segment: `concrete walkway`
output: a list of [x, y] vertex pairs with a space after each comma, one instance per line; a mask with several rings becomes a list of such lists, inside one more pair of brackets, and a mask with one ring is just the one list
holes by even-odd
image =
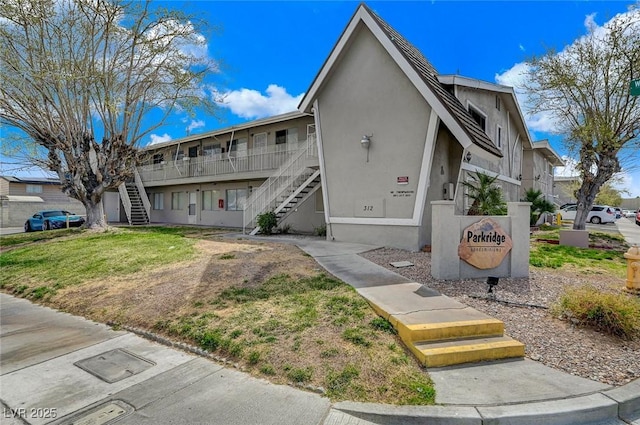
[[640, 246], [640, 226], [635, 224], [635, 218], [629, 218], [623, 217], [618, 219], [615, 224], [618, 230], [623, 236], [629, 245], [636, 245]]
[[[86, 423], [104, 424], [110, 419], [119, 419], [117, 424], [315, 424], [338, 425], [393, 424], [640, 424], [640, 381], [616, 388], [562, 373], [529, 360], [502, 361], [428, 370], [436, 385], [438, 406], [420, 407], [344, 402], [332, 404], [324, 397], [285, 386], [275, 385], [202, 358], [120, 331], [0, 293], [0, 399], [2, 403], [2, 424]], [[332, 274], [360, 290], [376, 288], [374, 296], [388, 302], [393, 293], [393, 286], [409, 283], [406, 279], [356, 255], [373, 247], [364, 245], [348, 244], [310, 239], [296, 239], [285, 242], [295, 243], [311, 255]]]

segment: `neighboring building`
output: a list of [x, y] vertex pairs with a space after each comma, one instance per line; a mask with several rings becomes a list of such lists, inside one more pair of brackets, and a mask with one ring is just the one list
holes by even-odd
[[257, 214], [275, 209], [282, 224], [307, 233], [327, 225], [327, 238], [417, 250], [431, 241], [431, 201], [455, 200], [457, 214], [464, 214], [470, 206], [461, 182], [470, 180], [470, 175], [478, 170], [497, 177], [507, 201], [519, 201], [527, 187], [541, 188], [547, 198], [553, 198], [553, 166], [562, 163], [547, 142], [532, 142], [512, 88], [460, 76], [439, 75], [425, 57], [364, 4], [360, 5], [295, 112], [147, 147], [148, 161], [138, 169], [136, 181], [120, 188], [120, 196], [128, 217], [142, 217], [142, 221], [254, 228]]
[[581, 181], [579, 176], [570, 176], [566, 177], [558, 176], [554, 176], [554, 193], [557, 195], [556, 202], [559, 206], [569, 203], [573, 203], [577, 202], [577, 197], [576, 199], [575, 193], [580, 186]]
[[545, 196], [546, 200], [559, 206], [565, 202], [559, 202], [560, 194], [554, 191], [554, 182], [555, 184], [554, 171], [555, 167], [563, 166], [564, 162], [551, 146], [547, 139], [542, 141], [532, 142], [532, 149], [525, 149], [522, 173], [522, 185], [525, 190], [533, 188], [542, 192]]
[[48, 178], [0, 176], [0, 198], [1, 214], [0, 227], [16, 227], [23, 226], [27, 218], [31, 216], [38, 211], [50, 209], [60, 209], [82, 214], [85, 210], [83, 205], [78, 201], [65, 195], [61, 190], [61, 185], [59, 179]]

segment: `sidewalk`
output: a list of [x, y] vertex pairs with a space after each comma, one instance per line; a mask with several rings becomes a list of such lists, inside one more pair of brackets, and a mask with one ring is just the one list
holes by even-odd
[[[111, 418], [119, 424], [315, 424], [338, 425], [393, 424], [640, 424], [640, 380], [618, 388], [565, 374], [526, 359], [475, 364], [428, 370], [436, 385], [438, 407], [395, 406], [346, 402], [331, 404], [328, 399], [287, 386], [275, 385], [205, 359], [120, 331], [0, 293], [0, 394], [3, 424], [57, 424], [77, 422], [104, 424]], [[374, 247], [310, 239], [276, 239], [300, 246], [332, 274], [368, 294], [371, 302], [392, 302], [394, 287], [412, 282], [357, 255]], [[26, 422], [14, 416], [23, 412]]]

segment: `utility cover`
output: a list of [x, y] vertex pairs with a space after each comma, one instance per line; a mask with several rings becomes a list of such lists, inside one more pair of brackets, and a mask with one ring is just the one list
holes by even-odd
[[73, 363], [78, 367], [109, 383], [113, 383], [142, 372], [147, 369], [155, 365], [155, 363], [122, 349], [116, 349]]
[[396, 268], [402, 268], [407, 267], [414, 266], [414, 264], [408, 261], [400, 261], [396, 262], [392, 262], [389, 264]]
[[134, 412], [134, 407], [120, 400], [112, 400], [96, 407], [85, 409], [74, 414], [62, 422], [61, 425], [102, 425], [112, 423]]

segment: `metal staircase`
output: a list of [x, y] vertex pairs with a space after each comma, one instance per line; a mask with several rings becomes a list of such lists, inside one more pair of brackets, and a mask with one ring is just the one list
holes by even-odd
[[145, 225], [150, 223], [150, 204], [138, 173], [136, 170], [133, 181], [126, 182], [120, 185], [118, 189], [122, 203], [130, 225]]
[[246, 202], [243, 217], [243, 229], [252, 228], [250, 234], [254, 235], [260, 230], [256, 222], [258, 215], [272, 210], [278, 218], [279, 223], [294, 211], [296, 207], [308, 199], [320, 186], [320, 169], [308, 167], [308, 158], [315, 156], [315, 138], [310, 137], [306, 146], [293, 153], [289, 159], [268, 179], [250, 195]]

